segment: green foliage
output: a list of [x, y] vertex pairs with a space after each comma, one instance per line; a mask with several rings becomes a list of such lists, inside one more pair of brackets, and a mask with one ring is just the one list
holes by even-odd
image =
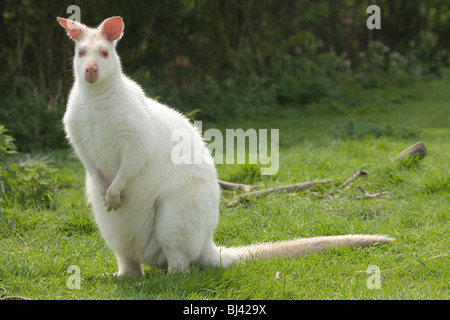
[[446, 55], [446, 51], [438, 47], [438, 36], [430, 31], [420, 31], [416, 40], [410, 40], [407, 55], [409, 62], [408, 66], [411, 73], [419, 75], [424, 75], [429, 78], [441, 77], [442, 73], [443, 62]]
[[[270, 107], [287, 108], [293, 106], [300, 108], [323, 101], [333, 108], [340, 105], [353, 106], [359, 102], [348, 96], [347, 87], [385, 88], [390, 86], [410, 84], [414, 76], [430, 78], [440, 77], [447, 58], [449, 17], [445, 13], [448, 7], [445, 0], [436, 0], [418, 3], [381, 0], [376, 2], [382, 11], [382, 30], [367, 31], [366, 24], [368, 1], [342, 1], [328, 0], [306, 1], [275, 1], [207, 0], [131, 2], [78, 0], [76, 4], [81, 8], [81, 21], [95, 27], [103, 18], [120, 14], [125, 20], [125, 35], [120, 41], [117, 48], [126, 72], [142, 84], [148, 94], [185, 112], [200, 109], [198, 116], [204, 120], [214, 120], [261, 117]], [[66, 97], [72, 83], [71, 60], [73, 53], [73, 43], [54, 19], [58, 16], [68, 17], [66, 10], [72, 2], [51, 0], [33, 1], [4, 0], [1, 5], [0, 38], [4, 45], [0, 47], [0, 123], [7, 124], [19, 150], [27, 152], [44, 148], [66, 148], [61, 122]]]
[[356, 80], [365, 88], [371, 88], [384, 87], [388, 84], [407, 84], [411, 78], [408, 74], [408, 69], [409, 63], [408, 59], [398, 52], [392, 50], [386, 45], [380, 41], [373, 41], [368, 44], [368, 49], [359, 53], [360, 64], [355, 75]]
[[54, 174], [56, 170], [48, 166], [46, 162], [31, 158], [25, 161], [15, 162], [9, 157], [15, 153], [16, 148], [11, 137], [5, 134], [5, 128], [0, 125], [0, 162], [1, 166], [0, 170], [0, 204], [8, 206], [17, 205], [42, 207], [47, 208], [51, 206], [52, 196], [53, 190]]
[[52, 148], [62, 148], [67, 147], [61, 121], [65, 108], [60, 96], [55, 98], [46, 96], [39, 91], [36, 86], [27, 83], [23, 83], [21, 88], [17, 90], [17, 96], [14, 100], [10, 95], [0, 98], [1, 107], [0, 110], [0, 121], [7, 123], [11, 133], [14, 137], [21, 151], [35, 151]]
[[3, 125], [0, 125], [0, 162], [1, 166], [0, 179], [0, 201], [4, 201], [9, 195], [12, 195], [12, 189], [11, 185], [16, 176], [16, 173], [18, 169], [17, 165], [9, 161], [8, 156], [16, 152], [16, 148], [14, 144], [14, 140], [10, 135], [5, 134], [6, 130]]
[[8, 155], [11, 155], [16, 153], [16, 148], [14, 144], [14, 140], [11, 136], [6, 134], [7, 130], [4, 126], [0, 124], [0, 163], [2, 170], [2, 177], [4, 171], [6, 175], [7, 174], [10, 173], [10, 174], [14, 173], [14, 170], [9, 162], [7, 158]]
[[12, 186], [13, 194], [9, 195], [8, 200], [27, 206], [46, 207], [50, 207], [52, 203], [52, 195], [54, 191], [54, 174], [56, 170], [48, 165], [48, 163], [39, 161], [27, 161], [19, 165], [19, 171], [17, 172], [15, 181], [9, 181]]
[[[297, 54], [274, 57], [271, 65], [271, 69], [267, 72], [272, 75], [274, 83], [277, 83], [277, 102], [281, 104], [296, 104], [302, 106], [325, 99], [339, 99], [341, 96], [341, 87], [349, 82], [351, 78], [351, 71], [350, 67], [351, 63], [346, 57], [344, 53], [339, 55], [332, 48], [326, 53], [319, 53], [319, 50], [322, 46], [322, 42], [316, 40], [315, 42], [307, 41], [301, 48], [298, 48]], [[302, 54], [304, 50], [309, 54]]]

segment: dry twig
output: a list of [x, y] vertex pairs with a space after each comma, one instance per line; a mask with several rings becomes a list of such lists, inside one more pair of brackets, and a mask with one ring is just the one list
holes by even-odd
[[289, 192], [297, 192], [305, 190], [317, 185], [318, 184], [324, 185], [325, 184], [330, 184], [332, 180], [328, 179], [327, 180], [323, 180], [310, 182], [306, 182], [290, 185], [277, 187], [243, 193], [234, 199], [226, 203], [226, 206], [229, 207], [233, 205], [243, 198], [247, 198], [253, 196], [258, 197], [258, 196], [270, 194], [276, 192], [288, 191]]
[[372, 194], [368, 193], [366, 190], [359, 186], [358, 187], [364, 195], [365, 196], [361, 197], [358, 196], [354, 198], [359, 200], [364, 199], [372, 199], [378, 197], [379, 197], [388, 193], [389, 192], [380, 192]]
[[368, 173], [367, 171], [358, 169], [354, 174], [342, 183], [339, 187], [340, 189], [347, 187], [351, 182], [360, 177], [363, 177], [368, 175]]
[[229, 189], [233, 190], [238, 189], [248, 192], [255, 188], [254, 186], [243, 184], [234, 183], [220, 180], [218, 180], [218, 182], [221, 188], [224, 189]]

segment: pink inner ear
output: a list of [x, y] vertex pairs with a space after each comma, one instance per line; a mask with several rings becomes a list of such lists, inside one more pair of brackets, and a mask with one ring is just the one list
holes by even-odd
[[113, 17], [104, 21], [102, 27], [103, 33], [105, 34], [108, 41], [114, 41], [120, 38], [122, 34], [123, 28], [123, 21], [121, 17]]
[[81, 29], [79, 25], [75, 22], [74, 21], [58, 17], [57, 20], [67, 31], [69, 34], [74, 40], [78, 40], [79, 37], [81, 33]]

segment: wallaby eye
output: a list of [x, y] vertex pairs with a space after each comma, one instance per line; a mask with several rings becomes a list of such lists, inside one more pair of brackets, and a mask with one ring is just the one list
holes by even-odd
[[86, 53], [86, 51], [81, 49], [78, 51], [78, 56], [81, 57], [83, 57]]
[[101, 52], [101, 56], [105, 58], [107, 58], [109, 56], [109, 52], [106, 50], [102, 50]]

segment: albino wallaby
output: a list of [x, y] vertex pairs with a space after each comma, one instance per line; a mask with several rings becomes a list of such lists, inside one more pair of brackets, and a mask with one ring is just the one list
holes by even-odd
[[[219, 219], [220, 190], [213, 160], [197, 129], [180, 113], [146, 96], [140, 86], [123, 74], [120, 61], [115, 48], [117, 41], [122, 37], [124, 26], [122, 17], [112, 17], [105, 20], [96, 28], [89, 28], [81, 23], [57, 17], [58, 21], [66, 30], [75, 43], [74, 72], [75, 80], [68, 99], [67, 109], [63, 121], [67, 138], [86, 169], [86, 192], [100, 230], [104, 238], [117, 257], [119, 267], [118, 276], [143, 275], [142, 263], [164, 268], [186, 272], [190, 264], [202, 266], [227, 266], [236, 260], [253, 257], [295, 256], [346, 245], [368, 246], [372, 244], [389, 242], [394, 240], [383, 236], [367, 235], [353, 235], [320, 237], [251, 245], [246, 247], [228, 248], [216, 246], [213, 241], [213, 234]], [[201, 164], [175, 164], [171, 159], [171, 151], [175, 144], [171, 139], [172, 131], [184, 129], [191, 143], [202, 145]]]

